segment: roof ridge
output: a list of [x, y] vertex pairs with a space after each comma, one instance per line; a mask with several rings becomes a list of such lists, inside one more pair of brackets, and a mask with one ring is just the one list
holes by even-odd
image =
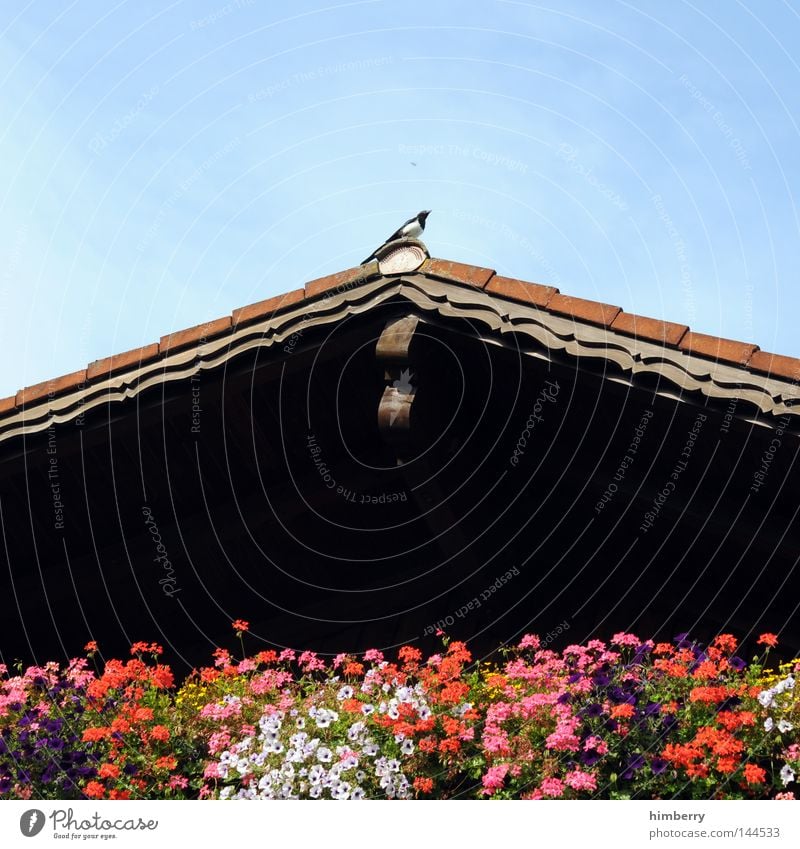
[[[499, 275], [495, 270], [451, 260], [428, 257], [414, 273], [473, 287], [493, 296], [533, 306], [554, 314], [595, 325], [633, 338], [656, 343], [717, 362], [730, 364], [762, 374], [796, 383], [800, 382], [800, 359], [763, 351], [755, 344], [728, 339], [693, 331], [686, 325], [625, 312], [621, 307], [562, 293], [556, 287]], [[381, 275], [379, 261], [375, 261], [311, 280], [302, 287], [233, 310], [231, 314], [162, 336], [159, 341], [93, 361], [86, 368], [23, 388], [13, 395], [0, 400], [0, 416], [33, 403], [98, 382], [126, 369], [154, 361], [165, 355], [225, 334], [288, 309], [302, 302], [331, 297], [331, 292], [345, 291], [380, 276], [402, 276], [402, 274]]]

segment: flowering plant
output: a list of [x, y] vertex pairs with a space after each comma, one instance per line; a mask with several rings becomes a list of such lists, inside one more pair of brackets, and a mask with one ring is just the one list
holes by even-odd
[[242, 647], [241, 660], [222, 647], [215, 651], [213, 665], [194, 671], [178, 690], [157, 644], [135, 643], [127, 660], [110, 659], [93, 672], [98, 647], [90, 642], [87, 657], [15, 671], [0, 670], [0, 798], [219, 798], [223, 799], [500, 798], [794, 798], [800, 765], [798, 660], [770, 670], [766, 661], [778, 638], [762, 634], [763, 655], [747, 663], [736, 654], [737, 640], [722, 634], [705, 647], [681, 633], [672, 643], [657, 643], [624, 633], [555, 651], [530, 634], [492, 663], [475, 665], [465, 644], [444, 639], [444, 650], [425, 659], [418, 648], [405, 645], [393, 659], [373, 648], [359, 657], [341, 654], [328, 661], [309, 651], [262, 651], [247, 657], [243, 646], [250, 624], [238, 619], [232, 624]]

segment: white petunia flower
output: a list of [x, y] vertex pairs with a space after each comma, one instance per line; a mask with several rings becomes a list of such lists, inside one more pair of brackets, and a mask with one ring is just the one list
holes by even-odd
[[406, 755], [411, 755], [414, 751], [414, 744], [412, 740], [408, 739], [403, 741], [400, 747], [402, 753]]
[[318, 747], [316, 754], [318, 760], [323, 763], [329, 763], [332, 759], [332, 754], [331, 750], [326, 747]]
[[777, 726], [779, 732], [784, 733], [790, 731], [794, 728], [793, 723], [785, 719], [780, 719]]
[[772, 731], [774, 727], [774, 722], [772, 717], [768, 717], [764, 722], [764, 730], [768, 732]]
[[786, 763], [780, 771], [780, 777], [783, 784], [785, 786], [791, 783], [795, 778], [795, 773], [793, 769]]
[[337, 694], [337, 699], [341, 701], [343, 700], [352, 698], [354, 691], [351, 685], [343, 685], [339, 690]]
[[762, 691], [758, 694], [758, 700], [761, 705], [768, 708], [774, 706], [774, 691], [770, 689]]

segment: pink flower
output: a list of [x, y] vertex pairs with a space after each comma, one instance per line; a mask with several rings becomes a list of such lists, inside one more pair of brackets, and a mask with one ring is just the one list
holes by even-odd
[[579, 721], [573, 717], [565, 720], [561, 720], [557, 726], [555, 731], [548, 736], [545, 742], [545, 748], [557, 751], [578, 751], [580, 747], [580, 740], [574, 733]]
[[223, 778], [218, 768], [219, 765], [215, 762], [212, 762], [207, 765], [204, 770], [203, 777], [206, 778]]
[[379, 662], [383, 661], [384, 657], [383, 653], [376, 649], [368, 649], [364, 654], [364, 660], [368, 662]]
[[307, 673], [310, 672], [324, 670], [325, 668], [325, 663], [317, 656], [315, 652], [305, 651], [299, 655], [298, 661], [303, 671]]
[[182, 789], [187, 787], [190, 781], [186, 777], [177, 775], [173, 775], [169, 780], [168, 784], [170, 788], [175, 789]]
[[539, 790], [540, 789], [543, 795], [553, 798], [558, 798], [563, 795], [565, 787], [563, 782], [557, 778], [552, 777], [544, 779], [541, 783]]
[[612, 644], [620, 646], [627, 646], [636, 648], [641, 644], [641, 640], [636, 636], [632, 634], [622, 632], [618, 632], [612, 636], [611, 641]]
[[520, 649], [530, 648], [537, 649], [541, 646], [540, 638], [537, 635], [525, 634], [518, 645]]
[[218, 649], [215, 653], [215, 666], [218, 667], [226, 666], [230, 665], [231, 658], [230, 654], [227, 650], [223, 649]]
[[482, 778], [483, 790], [484, 795], [491, 795], [497, 790], [502, 788], [505, 778], [509, 768], [508, 764], [501, 764], [497, 766], [490, 767]]
[[240, 673], [245, 673], [250, 671], [254, 671], [257, 667], [256, 663], [251, 659], [243, 659], [238, 665], [236, 670]]
[[573, 789], [579, 791], [594, 791], [597, 785], [595, 776], [580, 770], [573, 770], [566, 774], [564, 780], [567, 785]]
[[209, 739], [208, 745], [209, 753], [212, 754], [216, 754], [228, 748], [230, 741], [230, 733], [226, 730], [213, 733]]
[[348, 655], [344, 653], [340, 653], [335, 656], [333, 663], [333, 667], [334, 669], [338, 668], [344, 664], [348, 660]]
[[793, 792], [787, 791], [788, 792], [783, 792], [776, 794], [775, 799], [778, 800], [795, 800], [795, 796]]
[[279, 656], [279, 661], [285, 662], [295, 660], [296, 654], [294, 650], [288, 648], [283, 650], [282, 650]]

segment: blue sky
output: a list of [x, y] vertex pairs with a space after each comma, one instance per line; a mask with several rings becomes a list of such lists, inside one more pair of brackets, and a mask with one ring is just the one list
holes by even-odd
[[687, 323], [698, 331], [757, 342], [763, 349], [800, 356], [797, 283], [800, 92], [800, 7], [782, 2], [557, 2], [430, 2], [268, 3], [263, 0], [144, 2], [4, 0], [0, 22], [0, 396], [141, 344], [357, 263], [411, 213], [431, 208], [425, 241], [433, 255], [493, 267], [503, 274], [556, 285], [565, 293], [617, 304], [629, 311]]

